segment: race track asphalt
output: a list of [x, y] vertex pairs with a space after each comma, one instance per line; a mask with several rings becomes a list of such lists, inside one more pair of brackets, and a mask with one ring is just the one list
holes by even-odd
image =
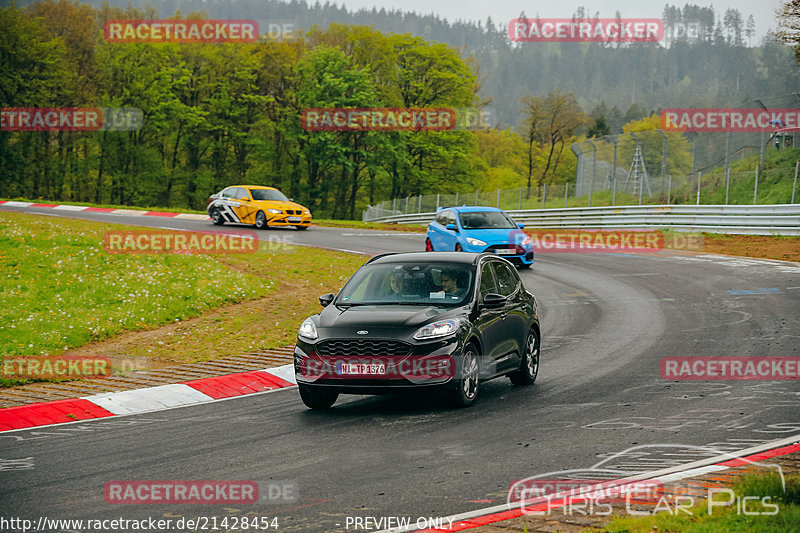
[[[483, 384], [479, 402], [470, 409], [454, 410], [431, 398], [342, 396], [329, 413], [306, 410], [294, 388], [202, 405], [133, 416], [0, 434], [0, 506], [3, 516], [94, 519], [223, 516], [278, 517], [279, 531], [364, 531], [378, 528], [354, 528], [354, 517], [440, 517], [504, 503], [511, 482], [534, 475], [565, 476], [560, 470], [586, 470], [610, 457], [601, 468], [627, 472], [647, 471], [712, 455], [708, 450], [731, 451], [800, 433], [800, 381], [666, 381], [660, 377], [659, 362], [665, 356], [800, 356], [800, 264], [692, 253], [662, 252], [646, 254], [577, 253], [539, 254], [532, 269], [521, 273], [525, 285], [539, 299], [542, 329], [542, 362], [538, 381], [533, 387], [514, 387], [505, 379]], [[115, 505], [104, 501], [103, 486], [111, 480], [253, 480], [264, 486], [285, 484], [296, 489], [297, 499], [244, 505]], [[260, 231], [260, 238], [371, 254], [423, 249], [424, 235], [313, 226], [306, 233], [289, 229]], [[180, 229], [215, 230], [209, 222], [87, 213], [62, 213], [77, 218]], [[55, 213], [28, 208], [24, 212]]]

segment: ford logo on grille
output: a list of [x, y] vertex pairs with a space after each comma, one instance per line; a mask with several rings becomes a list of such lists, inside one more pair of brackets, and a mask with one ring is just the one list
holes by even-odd
[[356, 333], [360, 335], [364, 335], [368, 334], [368, 331], [366, 330], [360, 330], [356, 332]]

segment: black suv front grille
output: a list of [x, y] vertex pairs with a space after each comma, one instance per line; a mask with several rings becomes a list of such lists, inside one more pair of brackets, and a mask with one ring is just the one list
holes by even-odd
[[317, 350], [320, 355], [329, 356], [402, 356], [411, 354], [412, 346], [406, 342], [388, 339], [334, 339], [320, 342], [317, 346]]

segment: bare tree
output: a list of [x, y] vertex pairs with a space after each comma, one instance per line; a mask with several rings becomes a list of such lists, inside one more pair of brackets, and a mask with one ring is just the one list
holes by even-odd
[[530, 198], [530, 193], [533, 171], [534, 147], [539, 148], [539, 142], [541, 135], [541, 128], [544, 116], [543, 102], [538, 98], [529, 95], [521, 98], [521, 103], [523, 104], [522, 111], [525, 115], [519, 129], [521, 134], [527, 145], [527, 154], [528, 158], [527, 167], [527, 191], [526, 198]]
[[565, 141], [575, 134], [576, 130], [583, 126], [587, 123], [587, 118], [573, 93], [564, 93], [560, 91], [550, 92], [544, 100], [544, 121], [542, 132], [543, 149], [548, 150], [545, 167], [538, 181], [539, 187], [545, 182], [549, 174], [555, 175], [565, 144]]

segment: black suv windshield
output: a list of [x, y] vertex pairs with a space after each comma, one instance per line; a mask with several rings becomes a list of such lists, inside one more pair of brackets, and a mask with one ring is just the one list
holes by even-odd
[[459, 217], [461, 225], [464, 229], [512, 229], [517, 227], [515, 223], [504, 213], [495, 211], [482, 211], [480, 212], [465, 212], [459, 213]]
[[464, 264], [389, 264], [367, 265], [355, 273], [342, 290], [337, 300], [337, 305], [394, 305], [398, 304], [448, 306], [462, 304], [471, 294], [474, 276], [472, 270]]
[[250, 189], [250, 191], [254, 200], [285, 201], [289, 201], [287, 197], [281, 192], [277, 190], [265, 189]]

